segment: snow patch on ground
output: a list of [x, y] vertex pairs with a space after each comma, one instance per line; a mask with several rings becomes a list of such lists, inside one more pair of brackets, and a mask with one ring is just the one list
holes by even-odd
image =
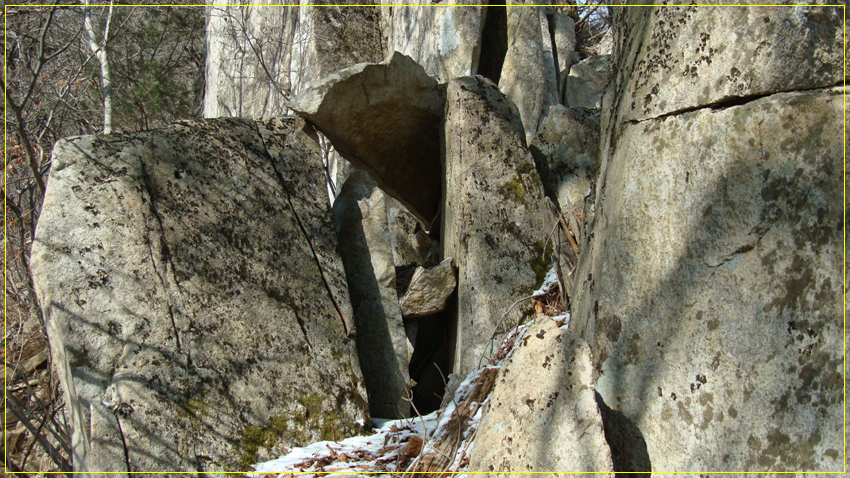
[[537, 297], [545, 294], [558, 284], [558, 277], [554, 265], [547, 273], [544, 279], [543, 283], [538, 290], [532, 292], [531, 296]]

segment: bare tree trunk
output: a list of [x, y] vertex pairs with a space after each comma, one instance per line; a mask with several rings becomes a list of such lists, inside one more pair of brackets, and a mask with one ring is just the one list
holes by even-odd
[[109, 37], [110, 26], [113, 12], [113, 3], [111, 0], [108, 10], [107, 17], [102, 38], [99, 42], [91, 20], [89, 5], [89, 0], [85, 0], [85, 7], [84, 22], [91, 50], [98, 60], [101, 68], [101, 81], [104, 109], [104, 120], [103, 131], [106, 135], [112, 132], [112, 118], [113, 114], [112, 91], [112, 84], [109, 59], [106, 48]]

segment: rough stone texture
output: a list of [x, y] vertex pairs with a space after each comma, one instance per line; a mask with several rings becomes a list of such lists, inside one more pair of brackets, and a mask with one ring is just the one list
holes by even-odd
[[508, 49], [505, 57], [498, 88], [518, 106], [525, 132], [526, 145], [530, 143], [548, 106], [559, 103], [557, 75], [546, 11], [543, 7], [523, 5], [523, 0], [510, 1], [507, 10]]
[[610, 55], [601, 55], [587, 58], [575, 64], [571, 67], [569, 76], [565, 79], [564, 96], [564, 104], [573, 107], [600, 108], [603, 93], [607, 84], [610, 61]]
[[525, 147], [522, 127], [516, 106], [497, 90], [492, 82], [482, 77], [453, 79], [448, 85], [444, 137], [445, 144], [444, 187], [445, 193], [442, 216], [443, 257], [454, 257], [458, 268], [458, 307], [454, 373], [465, 374], [476, 368], [482, 353], [494, 352], [499, 342], [488, 343], [491, 334], [499, 335], [517, 320], [519, 312], [515, 309], [496, 327], [513, 302], [538, 288], [550, 266], [550, 258], [543, 247], [553, 223], [531, 155]]
[[530, 147], [532, 153], [546, 193], [566, 215], [568, 204], [578, 213], [583, 213], [588, 191], [592, 189], [598, 165], [599, 116], [579, 108], [569, 108], [559, 105], [549, 107], [546, 117], [543, 120], [535, 138]]
[[[481, 420], [470, 456], [469, 470], [499, 472], [492, 476], [509, 476], [509, 472], [598, 472], [594, 476], [613, 476], [612, 456], [605, 437], [601, 412], [595, 398], [590, 348], [583, 340], [559, 328], [556, 322], [547, 317], [541, 317], [527, 330], [510, 358], [503, 364]], [[492, 475], [482, 473], [471, 475], [484, 477]]]
[[[842, 82], [841, 61], [835, 61], [836, 12], [833, 7], [658, 8], [653, 9], [628, 8], [617, 16], [612, 81], [603, 101], [601, 167], [595, 214], [578, 269], [573, 322], [597, 353], [598, 391], [634, 432], [612, 448], [616, 463], [644, 462], [638, 470], [840, 471], [842, 467], [842, 361], [841, 292], [835, 281], [841, 267], [841, 208], [836, 202], [842, 187], [834, 172], [841, 168], [841, 89], [817, 88]], [[639, 460], [632, 452], [637, 441], [646, 441], [646, 455]], [[711, 65], [697, 62], [699, 55], [711, 55]]]
[[368, 171], [384, 190], [404, 204], [428, 228], [437, 214], [440, 195], [440, 159], [439, 125], [443, 113], [444, 95], [434, 79], [428, 76], [423, 69], [408, 57], [396, 52], [389, 61], [378, 64], [360, 64], [337, 72], [298, 95], [291, 104], [292, 109], [309, 121], [330, 139], [337, 151], [355, 166]]
[[318, 148], [304, 132], [301, 119], [287, 118], [266, 123], [232, 120], [185, 121], [160, 130], [124, 135], [84, 136], [58, 142], [53, 152], [53, 167], [33, 247], [33, 271], [72, 428], [73, 458], [76, 471], [204, 471], [246, 469], [249, 464], [281, 454], [283, 447], [360, 433], [355, 421], [369, 418], [353, 340], [347, 339], [344, 320], [352, 315], [323, 184]]
[[615, 22], [623, 26], [613, 37], [628, 63], [618, 65], [615, 80], [618, 88], [611, 94], [626, 94], [630, 100], [613, 104], [619, 121], [641, 120], [725, 100], [779, 92], [838, 85], [842, 82], [843, 42], [842, 8], [838, 7], [806, 6], [793, 7], [749, 6], [712, 8], [660, 6], [656, 8], [631, 7], [622, 9]]
[[312, 85], [321, 81], [329, 74], [360, 63], [381, 61], [385, 56], [381, 26], [381, 15], [379, 7], [365, 5], [357, 0], [338, 0], [330, 2], [323, 0], [308, 0], [298, 8], [299, 21], [294, 36], [291, 82], [293, 86], [293, 94], [297, 94]]
[[346, 180], [334, 204], [334, 218], [340, 251], [344, 264], [356, 323], [358, 356], [369, 399], [369, 408], [372, 416], [384, 418], [401, 418], [409, 416], [409, 404], [403, 401], [409, 380], [407, 368], [407, 342], [395, 285], [396, 278], [386, 205], [386, 197], [365, 171], [355, 170]]
[[596, 350], [597, 388], [611, 408], [619, 410], [642, 432], [654, 470], [836, 471], [841, 469], [842, 428], [842, 337], [840, 285], [836, 282], [842, 264], [840, 176], [835, 174], [841, 167], [841, 93], [836, 89], [780, 94], [714, 112], [707, 109], [624, 127], [606, 175], [606, 184], [589, 248], [584, 249], [577, 276], [575, 324]]
[[411, 279], [409, 287], [400, 301], [400, 305], [403, 317], [408, 318], [415, 318], [427, 316], [445, 310], [446, 306], [446, 301], [456, 288], [457, 282], [452, 264], [453, 258], [447, 258], [438, 265], [430, 269], [418, 266]]
[[[477, 70], [482, 41], [481, 36], [484, 25], [484, 7], [474, 4], [486, 2], [476, 1], [450, 0], [446, 2], [436, 2], [429, 0], [418, 0], [410, 2], [405, 2], [407, 6], [383, 7], [382, 11], [386, 22], [388, 52], [399, 52], [410, 57], [424, 68], [427, 74], [435, 77], [441, 82], [445, 82], [453, 78], [475, 74]], [[390, 5], [397, 2], [382, 0], [383, 5]]]
[[[598, 393], [635, 433], [612, 448], [615, 463], [645, 463], [637, 470], [716, 471], [841, 471], [843, 450], [843, 346], [841, 290], [836, 280], [842, 269], [841, 175], [842, 88], [815, 88], [841, 82], [840, 60], [833, 64], [834, 13], [831, 8], [660, 8], [648, 10], [629, 8], [616, 19], [614, 75], [603, 106], [601, 166], [597, 213], [579, 263], [573, 324], [594, 349]], [[647, 96], [648, 78], [657, 78], [665, 91]], [[635, 436], [645, 443], [645, 457], [635, 457]], [[656, 53], [665, 50], [652, 67], [644, 52]], [[711, 65], [696, 62], [694, 54], [711, 55]], [[733, 82], [731, 68], [740, 69]]]
[[[317, 2], [327, 6], [329, 2], [307, 1], [301, 6], [272, 6], [270, 0], [250, 0], [247, 6], [233, 6], [219, 0], [208, 8], [206, 79], [204, 117], [218, 117], [227, 116], [259, 118], [284, 115], [289, 97], [333, 72], [363, 62], [378, 62], [384, 57], [379, 7], [313, 7]], [[335, 1], [340, 5], [355, 4], [355, 1]]]

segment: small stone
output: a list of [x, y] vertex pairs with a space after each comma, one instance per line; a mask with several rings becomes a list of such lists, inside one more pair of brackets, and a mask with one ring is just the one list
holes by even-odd
[[400, 302], [403, 318], [410, 319], [430, 315], [445, 310], [446, 301], [455, 289], [457, 284], [452, 258], [447, 258], [436, 267], [429, 269], [420, 266], [416, 269], [406, 292]]

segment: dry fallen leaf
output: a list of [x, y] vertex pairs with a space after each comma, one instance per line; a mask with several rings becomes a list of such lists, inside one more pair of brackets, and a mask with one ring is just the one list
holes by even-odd
[[408, 446], [406, 455], [409, 457], [417, 457], [421, 452], [423, 444], [423, 439], [416, 435], [412, 435], [408, 442]]

